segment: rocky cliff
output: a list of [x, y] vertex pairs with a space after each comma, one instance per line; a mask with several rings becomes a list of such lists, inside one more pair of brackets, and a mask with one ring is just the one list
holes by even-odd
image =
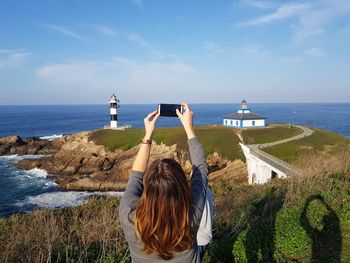
[[[89, 140], [89, 132], [83, 132], [56, 139], [51, 142], [32, 138], [24, 140], [17, 136], [8, 137], [0, 140], [0, 155], [9, 154], [51, 154], [50, 156], [38, 159], [30, 160], [23, 160], [16, 164], [16, 167], [23, 169], [41, 168], [56, 176], [56, 180], [61, 188], [72, 190], [85, 190], [92, 191], [99, 190], [104, 191], [115, 190], [119, 191], [124, 189], [131, 171], [132, 164], [138, 150], [138, 146], [132, 148], [126, 151], [119, 150], [111, 151], [106, 150], [104, 146], [98, 145]], [[215, 154], [208, 157], [208, 163], [211, 168], [211, 173], [210, 177], [213, 181], [224, 177], [227, 180], [236, 180], [239, 182], [247, 180], [245, 164], [239, 160], [233, 161], [222, 160], [218, 155]], [[153, 144], [151, 151], [151, 161], [157, 158], [174, 158], [182, 165], [186, 173], [190, 174], [191, 168], [191, 164], [186, 153], [177, 152], [176, 145], [169, 146]]]
[[24, 140], [18, 136], [11, 136], [4, 138], [0, 139], [0, 156], [3, 155], [20, 154], [18, 155], [37, 154], [52, 154], [56, 152], [60, 149], [62, 145], [62, 141], [58, 140], [50, 141], [44, 140], [34, 137], [30, 137]]

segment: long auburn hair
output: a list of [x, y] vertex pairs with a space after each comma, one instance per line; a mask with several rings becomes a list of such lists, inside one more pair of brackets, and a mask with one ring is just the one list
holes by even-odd
[[166, 158], [153, 161], [147, 170], [144, 176], [144, 191], [138, 202], [136, 209], [134, 225], [136, 234], [143, 242], [143, 251], [147, 254], [155, 253], [163, 259], [168, 260], [173, 258], [175, 252], [184, 251], [192, 247], [192, 238], [190, 230], [189, 214], [190, 200], [190, 192], [188, 182], [185, 174], [182, 168], [175, 160]]

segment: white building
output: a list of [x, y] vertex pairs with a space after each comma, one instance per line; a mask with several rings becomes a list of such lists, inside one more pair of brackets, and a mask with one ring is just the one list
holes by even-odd
[[295, 169], [288, 164], [256, 148], [255, 149], [241, 143], [240, 145], [246, 158], [246, 161], [248, 173], [248, 184], [263, 184], [275, 178], [284, 178], [288, 175], [295, 174]]
[[110, 128], [117, 128], [118, 126], [118, 108], [120, 107], [119, 102], [120, 102], [114, 94], [111, 97], [110, 102], [109, 100], [110, 112], [111, 119], [110, 122]]
[[240, 107], [237, 111], [236, 113], [228, 114], [230, 115], [225, 115], [223, 118], [223, 125], [225, 126], [237, 128], [246, 128], [265, 127], [266, 125], [265, 120], [266, 118], [260, 115], [251, 112], [245, 100], [243, 100], [240, 105]]

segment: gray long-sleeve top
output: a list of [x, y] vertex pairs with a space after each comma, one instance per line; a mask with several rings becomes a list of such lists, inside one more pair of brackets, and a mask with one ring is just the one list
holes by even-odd
[[[179, 262], [183, 263], [192, 262], [200, 262], [199, 250], [196, 241], [196, 236], [200, 223], [206, 199], [206, 191], [208, 183], [208, 167], [203, 149], [197, 138], [192, 138], [187, 141], [190, 153], [193, 171], [191, 181], [190, 215], [190, 224], [193, 241], [193, 245], [192, 249], [176, 253], [173, 259], [167, 261], [165, 262]], [[133, 223], [135, 214], [135, 210], [137, 203], [143, 192], [143, 172], [132, 171], [125, 191], [120, 203], [119, 214], [125, 236], [129, 246], [133, 263], [161, 262], [165, 261], [155, 254], [146, 255], [142, 250], [143, 246], [142, 241], [137, 238], [135, 232]]]

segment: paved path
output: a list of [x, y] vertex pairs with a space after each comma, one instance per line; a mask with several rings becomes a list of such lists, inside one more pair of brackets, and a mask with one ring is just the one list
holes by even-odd
[[285, 139], [273, 142], [261, 144], [255, 144], [259, 149], [263, 149], [265, 148], [274, 146], [280, 144], [286, 143], [292, 141], [301, 139], [308, 136], [312, 135], [314, 131], [304, 126], [296, 125], [291, 125], [293, 126], [302, 129], [303, 131], [302, 133], [292, 137]]
[[[314, 131], [306, 127], [298, 125], [292, 125], [303, 130], [303, 132], [302, 133], [292, 137], [285, 139], [273, 142], [261, 144], [257, 144], [247, 145], [246, 146], [250, 148], [251, 152], [251, 154], [257, 157], [261, 160], [269, 164], [282, 172], [283, 172], [290, 175], [295, 174], [293, 175], [298, 174], [297, 169], [291, 165], [282, 160], [267, 153], [261, 150], [262, 149], [280, 144], [286, 143], [292, 141], [301, 139], [308, 136], [312, 135]], [[239, 136], [240, 138], [241, 140], [241, 136]]]

